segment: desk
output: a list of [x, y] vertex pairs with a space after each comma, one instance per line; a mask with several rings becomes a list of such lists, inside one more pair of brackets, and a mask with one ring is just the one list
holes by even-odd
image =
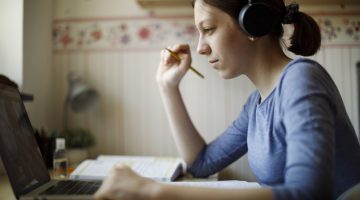
[[[0, 200], [16, 200], [15, 196], [14, 195], [9, 181], [7, 177], [7, 176], [2, 174], [1, 176], [0, 174]], [[217, 181], [218, 179], [217, 174], [216, 174], [206, 179], [195, 179], [190, 176], [191, 175], [186, 175], [182, 177], [175, 181], [213, 181]]]

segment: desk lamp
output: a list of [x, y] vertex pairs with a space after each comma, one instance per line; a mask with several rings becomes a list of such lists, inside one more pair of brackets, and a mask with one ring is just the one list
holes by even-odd
[[83, 112], [89, 110], [98, 100], [98, 93], [92, 88], [82, 81], [78, 75], [74, 72], [69, 72], [68, 77], [68, 82], [69, 86], [67, 95], [65, 100], [64, 107], [64, 113], [63, 120], [64, 129], [68, 129], [68, 106], [75, 112]]

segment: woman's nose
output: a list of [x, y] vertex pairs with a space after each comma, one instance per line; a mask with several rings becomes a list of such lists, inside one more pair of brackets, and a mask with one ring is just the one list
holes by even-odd
[[210, 48], [203, 40], [199, 39], [197, 47], [197, 52], [202, 55], [206, 55], [209, 54], [210, 50]]

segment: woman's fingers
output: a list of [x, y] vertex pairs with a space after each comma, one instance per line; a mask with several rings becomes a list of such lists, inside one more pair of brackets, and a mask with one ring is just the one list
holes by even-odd
[[130, 170], [127, 166], [123, 165], [116, 164], [109, 173], [109, 174], [104, 180], [101, 186], [95, 194], [94, 196], [96, 200], [111, 199], [120, 199], [124, 196], [122, 191], [120, 190], [122, 189], [117, 187], [121, 185], [118, 179], [125, 176], [123, 175], [130, 172], [127, 172]]
[[172, 45], [174, 46], [170, 47], [170, 49], [177, 53], [181, 54], [184, 53], [188, 53], [186, 54], [190, 53], [190, 46], [187, 44], [178, 44], [176, 45]]
[[187, 44], [179, 44], [171, 47], [170, 50], [171, 50], [180, 58], [179, 65], [182, 69], [183, 70], [187, 71], [190, 66], [192, 59], [191, 60], [191, 55], [190, 46]]
[[102, 200], [104, 199], [108, 200], [113, 199], [120, 200], [124, 199], [129, 200], [135, 200], [140, 198], [149, 194], [143, 192], [147, 185], [153, 184], [152, 180], [141, 177], [133, 171], [127, 166], [122, 164], [116, 164], [109, 173], [107, 177], [106, 177], [98, 191], [94, 194], [94, 198], [98, 200]]
[[166, 48], [161, 51], [162, 53], [163, 64], [165, 64], [165, 66], [169, 67], [173, 65], [177, 65], [181, 62], [180, 61], [176, 55], [174, 57], [174, 54], [173, 54], [166, 49], [172, 49], [168, 47]]
[[160, 55], [161, 57], [159, 66], [157, 72], [156, 78], [157, 82], [161, 85], [166, 87], [171, 86], [178, 86], [180, 82], [186, 73], [190, 66], [191, 61], [191, 57], [189, 45], [185, 44], [177, 44], [179, 45], [170, 46], [160, 51]]

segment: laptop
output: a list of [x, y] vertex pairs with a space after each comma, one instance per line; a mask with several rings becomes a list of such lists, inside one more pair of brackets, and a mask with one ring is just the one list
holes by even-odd
[[61, 180], [51, 180], [48, 170], [43, 159], [38, 145], [36, 141], [33, 129], [27, 114], [18, 89], [14, 87], [0, 83], [0, 156], [3, 162], [4, 167], [16, 198], [21, 200], [34, 199], [42, 200], [45, 199], [51, 200], [62, 199], [93, 199], [93, 195], [101, 185], [101, 181]]

